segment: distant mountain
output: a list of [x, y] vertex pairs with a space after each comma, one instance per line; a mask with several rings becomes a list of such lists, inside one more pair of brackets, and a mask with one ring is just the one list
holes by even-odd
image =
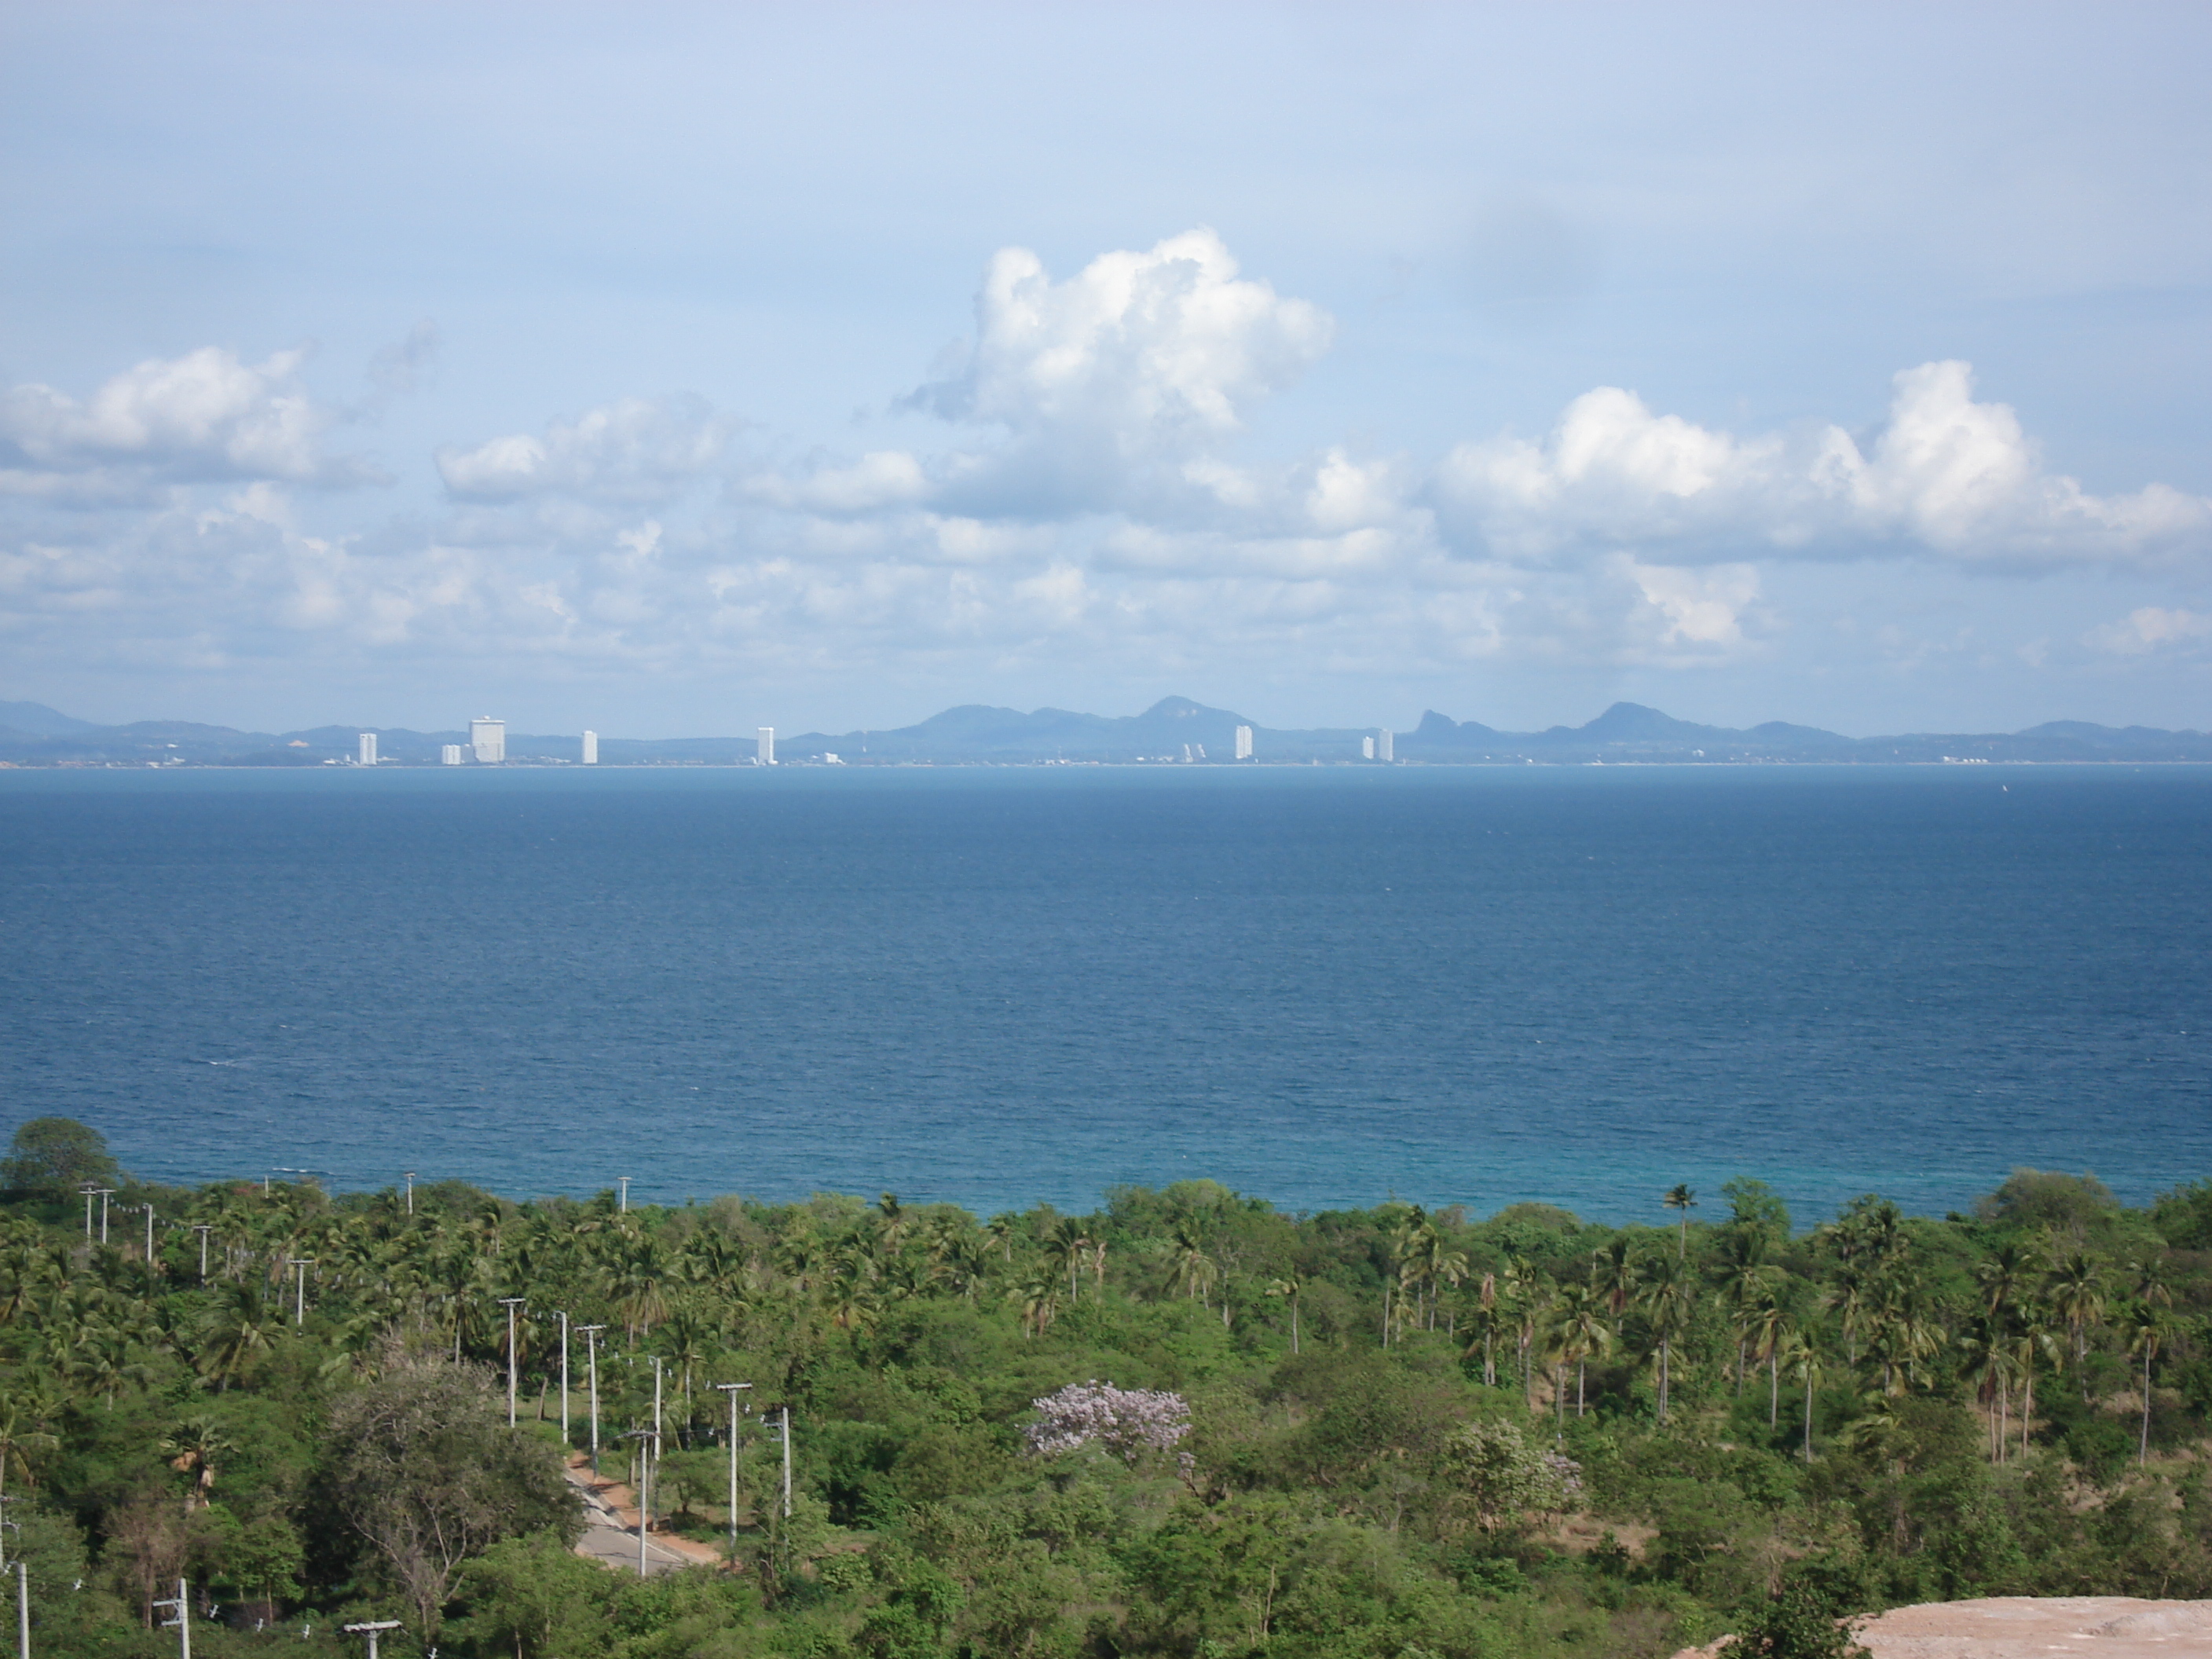
[[1856, 739], [1814, 728], [1777, 721], [1742, 730], [1685, 722], [1644, 706], [1619, 702], [1583, 727], [1556, 726], [1538, 733], [1508, 733], [1472, 722], [1459, 724], [1432, 710], [1395, 744], [1400, 758], [1434, 763], [1456, 761], [1803, 763], [1987, 761], [2212, 761], [2212, 736], [2193, 732], [2173, 732], [2138, 726], [2118, 729], [2081, 722], [2053, 722], [2014, 734], [1914, 734]]
[[100, 729], [93, 723], [73, 719], [38, 702], [0, 701], [0, 730], [36, 737], [61, 736]]
[[[2057, 720], [2011, 734], [1917, 734], [1858, 739], [1779, 721], [1738, 730], [1683, 721], [1643, 705], [1619, 702], [1586, 724], [1518, 734], [1427, 711], [1415, 729], [1395, 736], [1395, 760], [1422, 764], [1687, 763], [1784, 763], [1934, 762], [2212, 762], [2212, 735]], [[1233, 757], [1237, 727], [1252, 726], [1255, 761], [1277, 763], [1360, 762], [1363, 739], [1380, 737], [1377, 728], [1274, 729], [1183, 697], [1170, 696], [1136, 715], [1109, 717], [1047, 708], [1031, 711], [964, 704], [904, 728], [780, 737], [779, 759], [800, 763], [835, 755], [845, 763], [1227, 763]], [[386, 763], [436, 764], [444, 744], [466, 744], [467, 733], [335, 725], [272, 735], [187, 722], [149, 721], [107, 727], [73, 719], [38, 703], [0, 703], [0, 761], [17, 765], [191, 764], [308, 766], [351, 762], [362, 732], [375, 730]], [[600, 738], [602, 764], [722, 765], [751, 759], [756, 738], [732, 736], [654, 740]], [[506, 752], [516, 763], [574, 763], [580, 758], [578, 737], [508, 732]]]
[[[1221, 762], [1233, 757], [1236, 727], [1254, 723], [1237, 714], [1171, 696], [1135, 716], [1107, 717], [1045, 708], [1029, 713], [973, 704], [949, 709], [915, 726], [882, 731], [861, 731], [835, 736], [811, 732], [778, 739], [779, 759], [808, 759], [834, 752], [847, 762], [997, 760], [1013, 761], [1127, 762], [1185, 759]], [[1284, 731], [1255, 726], [1255, 750], [1273, 760], [1346, 760], [1358, 758], [1362, 729]]]

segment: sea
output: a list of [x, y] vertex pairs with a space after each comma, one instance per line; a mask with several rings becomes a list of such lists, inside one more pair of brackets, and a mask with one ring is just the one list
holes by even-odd
[[1113, 1187], [1206, 1177], [1297, 1212], [1406, 1200], [1480, 1214], [1533, 1200], [1609, 1222], [1668, 1220], [1661, 1194], [1686, 1182], [1711, 1218], [1731, 1178], [1765, 1180], [1806, 1227], [1870, 1190], [1921, 1214], [1968, 1209], [2020, 1165], [2094, 1174], [2130, 1203], [2212, 1174], [2212, 769], [2177, 767], [1181, 767], [0, 770], [0, 1129], [51, 1113], [94, 1125], [134, 1173], [172, 1182], [314, 1179], [346, 1190], [459, 1177], [516, 1199], [628, 1187], [632, 1203], [896, 1192], [904, 1202], [1089, 1210]]

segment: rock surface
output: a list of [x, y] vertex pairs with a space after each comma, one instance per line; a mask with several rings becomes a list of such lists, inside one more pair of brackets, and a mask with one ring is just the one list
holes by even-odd
[[[2179, 1659], [2179, 1656], [2212, 1656], [2212, 1601], [2157, 1601], [2124, 1597], [2005, 1597], [1898, 1607], [1857, 1624], [1857, 1640], [1875, 1659], [2046, 1659], [2052, 1654], [2077, 1653], [2087, 1659]], [[1729, 1638], [1707, 1647], [1681, 1650], [1675, 1659], [1717, 1659]]]

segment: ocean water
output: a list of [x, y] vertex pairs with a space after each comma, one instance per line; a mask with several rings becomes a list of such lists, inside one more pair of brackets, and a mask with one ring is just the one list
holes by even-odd
[[1661, 1220], [1660, 1192], [1753, 1174], [1778, 1188], [1804, 1225], [1870, 1188], [1924, 1213], [1965, 1206], [2019, 1164], [2094, 1171], [2131, 1201], [2212, 1170], [2212, 769], [1212, 768], [0, 773], [0, 1125], [58, 1112], [97, 1125], [134, 1170], [179, 1182], [307, 1169], [346, 1188], [457, 1176], [513, 1195], [592, 1193], [629, 1176], [639, 1200], [841, 1190], [999, 1208], [1091, 1206], [1109, 1185], [1206, 1176], [1297, 1210], [1407, 1198], [1485, 1211], [1534, 1198], [1601, 1218]]

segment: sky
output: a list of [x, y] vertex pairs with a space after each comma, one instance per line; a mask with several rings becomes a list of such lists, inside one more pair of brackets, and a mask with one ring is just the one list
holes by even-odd
[[1182, 694], [1274, 726], [1413, 726], [1425, 708], [1513, 730], [1583, 721], [1622, 697], [1726, 726], [1781, 718], [1849, 732], [2011, 730], [2053, 718], [2212, 728], [2212, 11], [2190, 5], [931, 5], [0, 4], [0, 693], [93, 720], [191, 719], [273, 731], [334, 722], [442, 729], [488, 713], [521, 730], [651, 737], [897, 726], [961, 702], [1123, 714]]

